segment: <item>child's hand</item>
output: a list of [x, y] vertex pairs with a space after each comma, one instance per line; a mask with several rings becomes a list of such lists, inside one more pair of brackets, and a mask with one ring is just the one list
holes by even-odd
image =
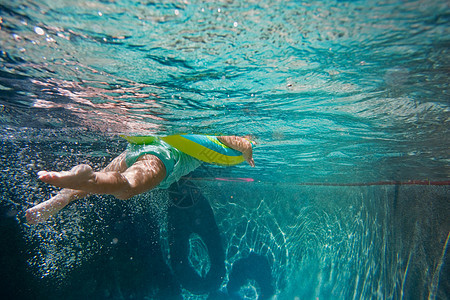
[[227, 146], [240, 152], [241, 152], [244, 158], [249, 164], [250, 166], [254, 167], [255, 165], [252, 154], [252, 146], [257, 144], [255, 142], [251, 142], [250, 140], [244, 137], [232, 136], [218, 136], [218, 139]]
[[251, 167], [255, 167], [255, 163], [252, 155], [252, 148], [248, 149], [247, 151], [243, 152], [243, 156], [244, 158], [248, 163]]
[[246, 159], [246, 160], [249, 164], [251, 167], [255, 167], [255, 164], [253, 158], [249, 159]]

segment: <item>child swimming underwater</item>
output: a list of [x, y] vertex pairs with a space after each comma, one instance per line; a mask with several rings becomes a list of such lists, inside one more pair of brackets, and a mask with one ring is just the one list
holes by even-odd
[[[73, 201], [87, 196], [91, 194], [108, 194], [124, 200], [158, 187], [165, 190], [172, 184], [201, 165], [203, 161], [226, 165], [233, 165], [245, 160], [253, 167], [255, 166], [252, 151], [252, 142], [246, 138], [235, 136], [222, 136], [178, 135], [165, 138], [152, 137], [150, 143], [134, 143], [132, 137], [128, 138], [130, 142], [126, 151], [117, 157], [101, 171], [95, 172], [89, 165], [83, 164], [75, 166], [71, 170], [59, 172], [47, 171], [40, 171], [38, 175], [40, 180], [55, 186], [63, 188], [57, 195], [25, 211], [28, 224], [35, 224], [46, 221], [50, 216], [54, 215]], [[182, 146], [198, 142], [203, 141], [195, 148], [184, 150]], [[230, 154], [233, 160], [228, 160], [230, 151], [235, 153]], [[238, 156], [242, 160], [235, 160]], [[217, 153], [213, 149], [219, 149]]]

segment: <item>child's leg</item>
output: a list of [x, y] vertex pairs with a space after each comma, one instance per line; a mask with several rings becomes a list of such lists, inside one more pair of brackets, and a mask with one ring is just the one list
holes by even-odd
[[84, 191], [88, 193], [99, 194], [108, 194], [113, 195], [120, 199], [126, 199], [156, 187], [166, 176], [165, 167], [161, 160], [155, 156], [147, 154], [140, 157], [133, 165], [122, 172], [115, 170], [106, 169], [95, 173], [89, 165], [80, 165], [76, 166], [69, 171], [59, 172], [52, 172], [42, 171], [38, 173], [40, 180], [58, 187]]
[[162, 162], [156, 157], [152, 155], [143, 155], [137, 162], [127, 169], [125, 162], [125, 153], [122, 153], [100, 172], [94, 172], [90, 166], [84, 165], [80, 165], [67, 172], [49, 172], [43, 171], [39, 173], [40, 179], [55, 186], [64, 187], [56, 196], [27, 210], [26, 215], [27, 221], [31, 224], [35, 224], [46, 220], [74, 200], [85, 197], [89, 193], [108, 194], [112, 194], [121, 199], [126, 199], [137, 194], [144, 192], [157, 186], [165, 177], [165, 168]]
[[128, 199], [136, 195], [143, 193], [152, 189], [159, 185], [163, 181], [166, 176], [166, 168], [162, 161], [154, 155], [147, 154], [140, 157], [133, 165], [128, 168], [121, 174], [126, 181], [125, 187], [112, 194], [116, 197], [123, 200]]
[[43, 222], [47, 220], [51, 216], [57, 213], [71, 202], [77, 199], [83, 198], [88, 195], [86, 192], [77, 190], [66, 189], [62, 189], [58, 194], [48, 200], [37, 205], [31, 208], [26, 211], [26, 219], [29, 224], [35, 224]]
[[[56, 172], [40, 171], [38, 174], [40, 180], [47, 183], [60, 187], [82, 190], [78, 186], [91, 179], [94, 173], [95, 173], [89, 165], [83, 164], [73, 167], [70, 171]], [[124, 152], [111, 161], [104, 169], [99, 172], [124, 172], [127, 168], [125, 161], [125, 157], [126, 153]]]
[[[48, 200], [37, 205], [31, 208], [26, 211], [26, 218], [28, 223], [32, 224], [36, 224], [47, 220], [51, 216], [58, 212], [70, 203], [75, 200], [86, 197], [88, 193], [84, 191], [65, 188], [58, 192], [58, 194]], [[125, 157], [126, 152], [124, 152], [121, 154], [108, 164], [109, 165], [102, 170], [111, 171], [115, 170], [120, 172], [126, 170]], [[42, 176], [46, 173], [53, 173], [57, 174], [57, 172], [39, 172]]]

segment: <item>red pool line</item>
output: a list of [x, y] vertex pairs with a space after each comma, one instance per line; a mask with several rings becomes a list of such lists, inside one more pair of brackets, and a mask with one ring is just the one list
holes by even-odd
[[224, 181], [243, 182], [252, 182], [255, 180], [252, 178], [214, 178], [215, 180]]
[[[450, 181], [441, 181], [419, 180], [409, 180], [407, 181], [386, 181], [366, 182], [344, 183], [338, 183], [316, 182], [305, 182], [295, 183], [287, 182], [282, 184], [298, 185], [307, 186], [368, 186], [391, 185], [422, 185], [439, 186], [443, 186], [450, 185]], [[194, 178], [187, 178], [185, 179], [193, 180], [216, 181], [242, 182], [253, 182], [256, 181], [252, 178], [239, 178], [227, 177], [223, 178], [203, 177], [196, 177]]]
[[367, 182], [345, 183], [307, 183], [309, 182], [301, 183], [294, 183], [297, 185], [306, 185], [327, 186], [367, 186], [390, 185], [428, 185], [439, 186], [450, 185], [450, 181], [440, 181], [418, 180], [410, 180], [408, 181], [387, 181]]

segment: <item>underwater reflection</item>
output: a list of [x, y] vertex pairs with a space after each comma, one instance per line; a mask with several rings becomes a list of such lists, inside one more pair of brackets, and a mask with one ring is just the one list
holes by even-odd
[[[87, 81], [79, 82], [52, 78], [46, 81], [33, 79], [31, 82], [44, 88], [45, 98], [38, 98], [33, 100], [33, 108], [42, 108], [47, 110], [61, 108], [76, 116], [80, 120], [78, 125], [83, 126], [103, 132], [119, 132], [123, 133], [150, 130], [154, 130], [159, 128], [157, 121], [163, 121], [164, 119], [157, 116], [155, 109], [161, 108], [155, 100], [158, 96], [153, 93], [146, 93], [141, 91], [149, 85], [135, 83], [129, 87], [125, 87], [118, 85], [112, 85], [105, 82], [91, 82]], [[71, 102], [61, 101], [61, 97], [68, 98]]]

